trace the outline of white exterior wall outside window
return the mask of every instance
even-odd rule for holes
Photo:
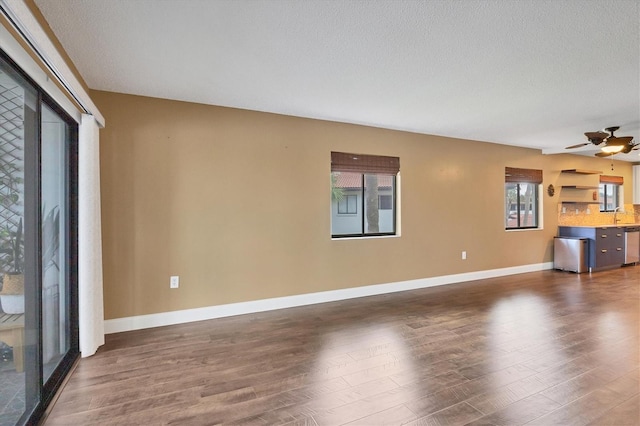
[[[362,191],[358,189],[356,190],[345,190],[345,200],[348,196],[348,203],[351,212],[352,203],[351,199],[355,202],[356,209],[356,213],[339,213],[338,208],[340,202],[334,199],[332,201],[332,214],[331,218],[332,230],[332,234],[352,234],[354,229],[360,229],[362,222]],[[394,209],[379,208],[379,232],[384,233],[394,232]],[[379,197],[392,196],[392,192],[391,188],[379,189]]]

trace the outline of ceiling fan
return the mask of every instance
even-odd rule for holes
[[[613,133],[618,130],[620,126],[613,126],[605,129],[608,133],[602,131],[592,132],[586,132],[585,135],[589,141],[587,142],[567,147],[565,149],[573,149],[592,144],[597,146],[603,143],[602,151],[594,155],[600,157],[605,157],[621,153],[628,153],[634,150],[640,149],[640,144],[632,143],[634,137],[630,136],[616,137]]]

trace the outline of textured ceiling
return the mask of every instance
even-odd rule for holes
[[[34,0],[91,89],[102,90],[300,116],[543,149],[547,153],[563,151],[563,147],[586,141],[582,133],[620,124],[619,136],[630,135],[640,142],[640,0],[406,1],[402,0],[340,1],[310,0]],[[615,158],[638,161],[637,152]]]

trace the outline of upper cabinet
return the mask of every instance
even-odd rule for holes
[[[632,184],[633,194],[633,204],[640,204],[640,165],[635,165],[632,167],[633,173],[633,180]]]

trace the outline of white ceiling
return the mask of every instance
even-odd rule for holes
[[[640,0],[467,0],[463,1],[355,0],[34,0],[91,89],[102,90],[360,124],[542,149],[545,153],[562,152],[565,146],[587,141],[583,133],[619,124],[618,136],[630,135],[640,142]],[[638,151],[615,158],[639,162]]]

